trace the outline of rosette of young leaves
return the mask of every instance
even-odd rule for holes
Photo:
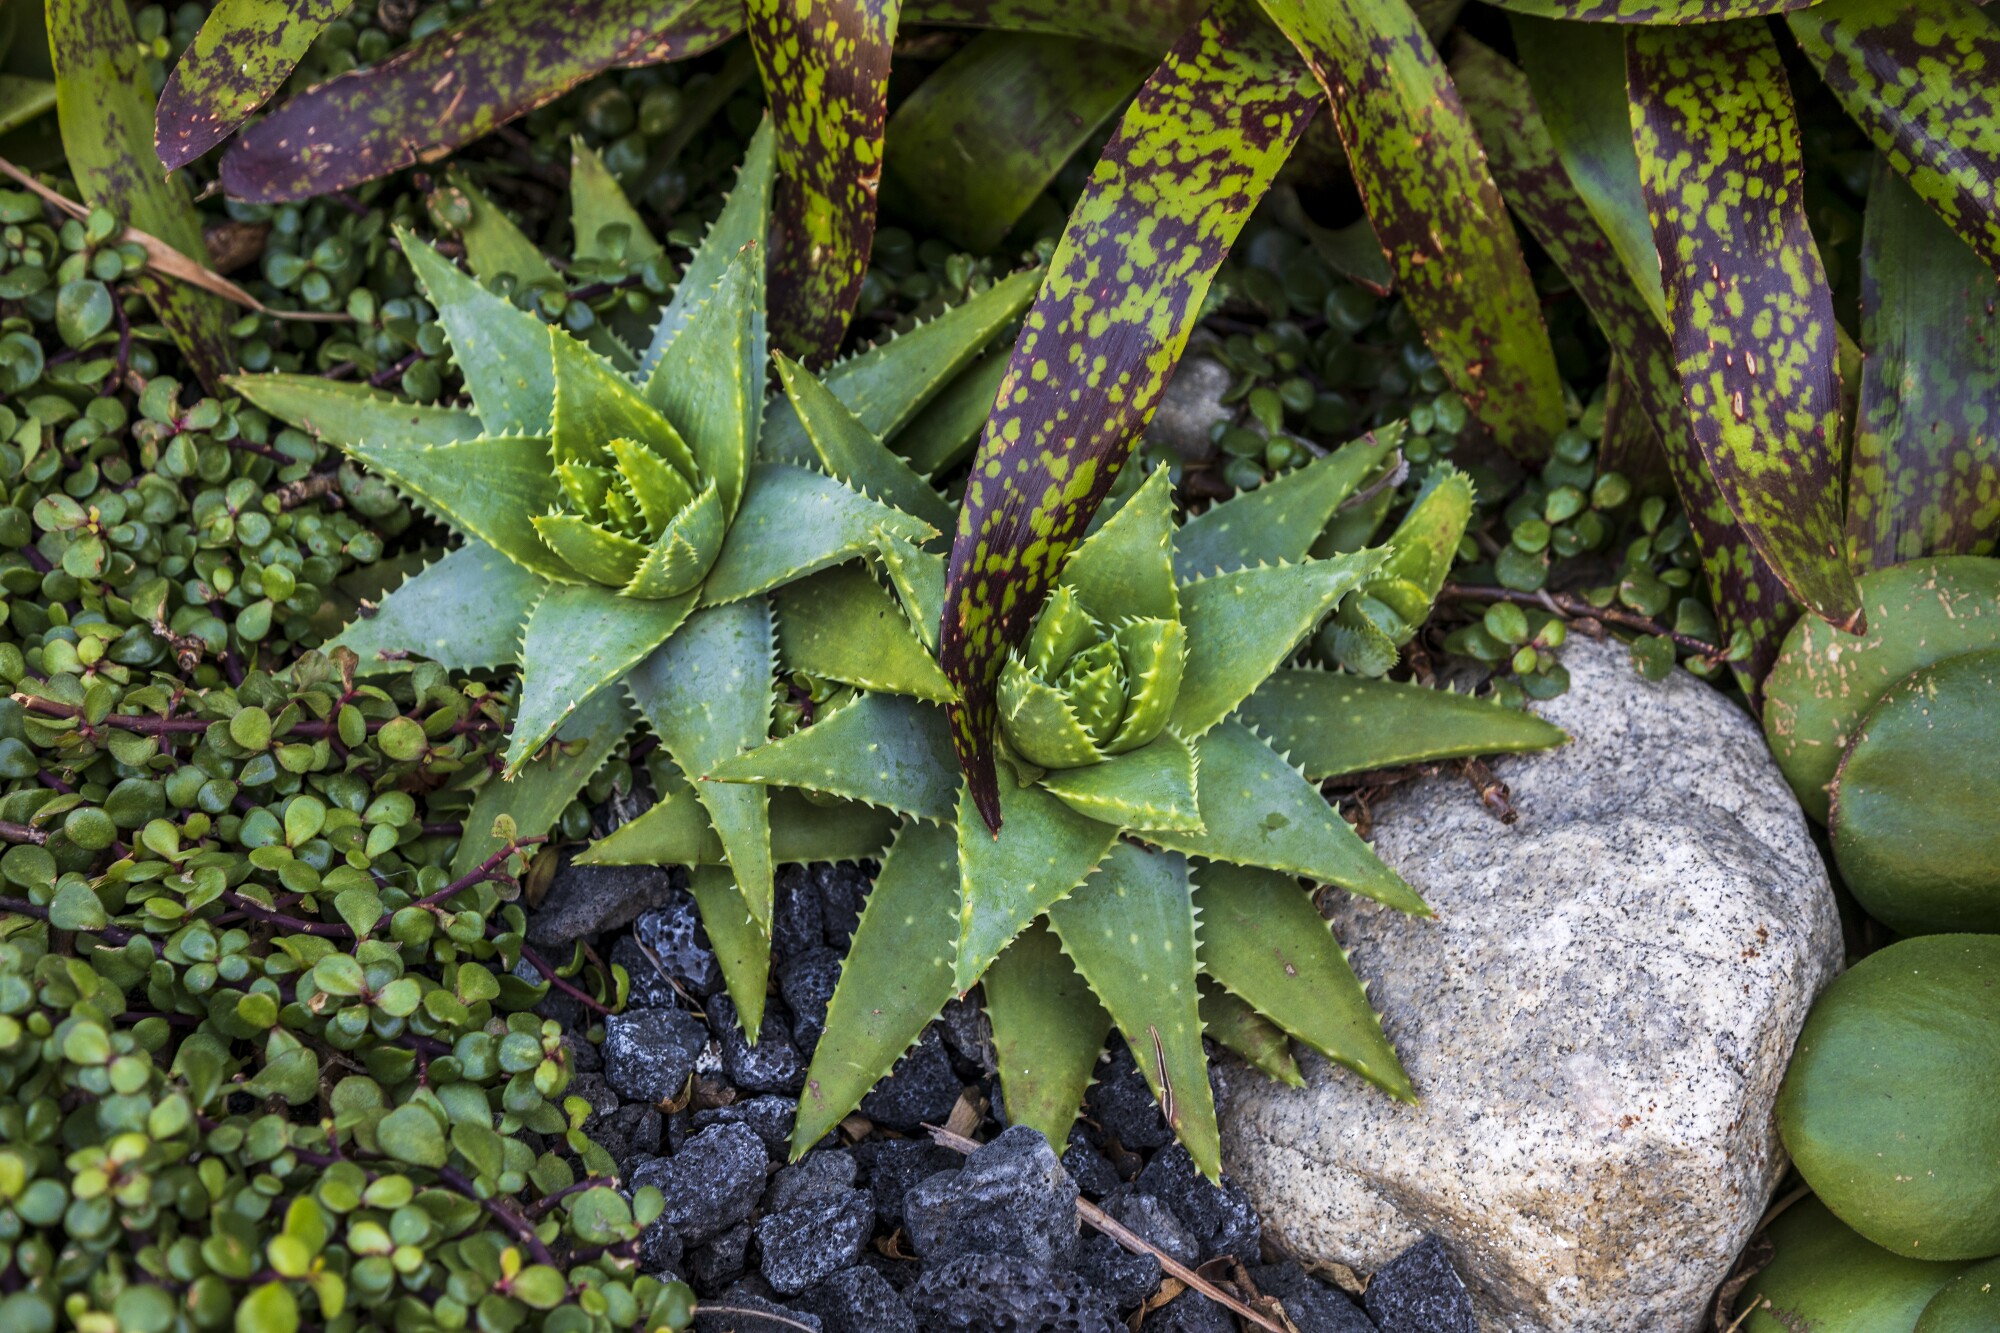
[[[1070,587],[1060,586],[1050,597],[1024,649],[1010,657],[1000,676],[1001,733],[1016,755],[1046,769],[1082,768],[1144,746],[1160,735],[1176,702],[1184,664],[1184,632],[1179,620],[1157,616],[1130,616],[1111,629]]]

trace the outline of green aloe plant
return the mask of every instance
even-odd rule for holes
[[[1315,561],[1306,553],[1340,503],[1386,462],[1395,440],[1387,431],[1177,525],[1167,473],[1148,476],[1071,556],[1027,642],[1003,668],[996,744],[1004,759],[1001,831],[990,833],[957,769],[945,706],[953,697],[927,633],[943,586],[942,556],[905,544],[886,544],[889,588],[857,567],[822,574],[777,599],[783,664],[863,691],[810,726],[709,768],[709,782],[793,792],[794,811],[823,826],[850,822],[856,803],[905,817],[887,852],[830,1007],[795,1129],[800,1151],[850,1112],[950,998],[984,981],[1009,1116],[1061,1143],[1111,1026],[1122,1030],[1177,1133],[1206,1172],[1219,1170],[1219,1148],[1202,1039],[1205,1030],[1277,1078],[1298,1078],[1287,1043],[1294,1037],[1404,1099],[1415,1093],[1345,957],[1299,881],[1336,884],[1412,914],[1428,914],[1418,894],[1375,856],[1316,788],[1322,777],[1423,758],[1554,745],[1562,734],[1541,721],[1450,693],[1281,665],[1334,607],[1403,556],[1382,547]],[[712,862],[716,850],[686,799],[667,802],[592,850],[598,861]],[[1287,686],[1294,698],[1263,705],[1261,731],[1236,715],[1261,686]],[[1304,773],[1284,756],[1294,744],[1314,752]],[[1325,708],[1340,708],[1342,727],[1324,727]]]

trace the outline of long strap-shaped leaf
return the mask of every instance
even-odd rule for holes
[[[1366,210],[1410,309],[1447,377],[1479,420],[1508,451],[1523,457],[1539,457],[1567,422],[1560,381],[1536,292],[1474,131],[1423,25],[1403,0],[1262,0],[1265,9],[1295,44],[1324,86]]]
[[[1178,42],[1126,113],[1067,228],[1015,351],[970,478],[951,557],[940,661],[965,700],[954,713],[955,737],[980,815],[994,828],[1000,817],[993,753],[994,684],[1006,646],[1018,640],[1156,406],[1217,268],[1314,107],[1308,76],[1279,34],[1245,3],[1226,0]]]
[[[1758,552],[1806,608],[1835,624],[1858,632],[1866,619],[1842,550],[1836,450],[1840,413],[1835,369],[1836,335],[1830,291],[1805,215],[1799,129],[1776,44],[1758,22],[1630,29],[1626,44],[1633,133],[1662,272],[1676,360],[1697,440],[1729,506]]]
[[[901,7],[900,0],[748,0],[748,29],[776,126],[780,174],[775,197],[772,232],[770,317],[774,341],[797,356],[818,364],[837,347],[859,295],[875,228],[875,196],[881,170],[889,62]]]
[[[1819,0],[1489,0],[1497,7],[1521,15],[1595,23],[1644,24],[1680,24],[1709,22],[1777,14],[1815,4]]]
[[[2000,30],[1988,13],[1966,0],[1828,0],[1815,8],[1787,16],[1792,31],[1829,86],[1893,166],[1909,180],[1918,193],[1993,269],[2000,270],[2000,59]]]
[[[327,24],[347,8],[351,0],[219,0],[174,69],[160,97],[155,128],[156,147],[161,164],[170,172],[187,165],[229,136],[281,86]]]

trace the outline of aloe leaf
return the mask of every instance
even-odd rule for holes
[[[184,183],[168,178],[158,165],[152,133],[155,104],[140,46],[126,6],[99,0],[47,0],[46,15],[60,129],[67,169],[85,200],[166,244],[200,265],[210,262],[200,218]],[[232,316],[220,297],[151,271],[133,279],[203,384],[213,391],[235,366],[234,345],[227,332]]]
[[[605,587],[556,583],[530,613],[521,652],[522,670],[521,694],[504,762],[509,773],[517,771],[569,714],[611,684],[660,645],[684,623],[695,605],[693,594],[659,601],[625,597]]]
[[[1036,786],[1021,787],[1010,781],[1000,787],[1000,802],[1007,822],[995,836],[973,812],[969,796],[961,788],[957,831],[962,882],[959,939],[954,972],[957,990],[968,991],[992,962],[1034,918],[1077,888],[1100,863],[1116,838],[1116,828],[1083,815]]]
[[[407,229],[398,228],[396,234],[423,291],[437,311],[478,416],[490,433],[541,436],[549,430],[554,386],[547,324],[480,285]]]
[[[478,416],[462,409],[414,403],[368,385],[327,379],[312,374],[231,375],[224,386],[264,411],[342,449],[379,437],[392,437],[402,442],[440,445],[471,440],[485,433]]]
[[[950,687],[909,620],[901,603],[862,566],[847,563],[786,586],[774,595],[777,613],[779,655],[783,669],[880,692],[905,695],[937,703],[949,702]]]
[[[481,542],[470,542],[402,583],[371,613],[350,623],[324,650],[345,647],[359,656],[358,674],[400,669],[403,654],[420,656],[455,670],[489,669],[516,664],[528,610],[546,593],[546,581]]]
[[[1151,72],[1158,55],[1105,44],[1023,32],[988,32],[972,39],[926,79],[899,107],[889,122],[882,185],[884,202],[896,213],[913,217],[968,251],[993,250],[1064,165]]]
[[[575,256],[578,260],[636,262],[661,256],[666,253],[601,157],[578,136],[572,139],[570,197]]]
[[[1861,330],[1867,353],[1861,378],[1859,419],[1849,476],[1847,528],[1852,557],[1863,568],[1877,568],[1928,555],[1991,553],[2000,534],[2000,340],[1992,336],[1995,277],[1899,177],[1879,165],[1868,199],[1862,245]]]
[[[775,136],[767,116],[752,137],[725,205],[685,267],[670,302],[661,314],[641,363],[642,373],[650,375],[668,346],[676,339],[696,309],[705,303],[729,266],[746,246],[766,244],[775,171]]]
[[[619,692],[606,691],[585,702],[563,722],[552,745],[510,779],[491,779],[481,790],[464,822],[464,833],[451,865],[454,877],[467,874],[506,844],[492,832],[495,820],[504,813],[514,821],[516,838],[545,835],[587,782],[610,757],[637,720],[632,709]]]
[[[953,994],[951,923],[959,900],[959,874],[953,831],[911,822],[900,831],[869,894],[827,1012],[825,1029],[815,1052],[796,1116],[791,1152],[795,1158],[845,1118],[916,1040]]]
[[[1538,299],[1477,137],[1423,25],[1402,0],[1261,0],[1266,11],[1297,46],[1325,88],[1364,206],[1412,314],[1451,385],[1504,449],[1521,457],[1540,457],[1567,422],[1559,376]]]
[[[1401,1101],[1415,1102],[1414,1088],[1337,939],[1294,878],[1267,870],[1211,863],[1198,871],[1194,902],[1202,921],[1201,958],[1209,976],[1313,1050],[1352,1070]]]
[[[1684,24],[1713,22],[1778,14],[1817,3],[1821,0],[1491,0],[1497,7],[1514,13],[1549,19],[1605,24]]]
[[[924,551],[908,540],[879,532],[877,551],[910,620],[928,650],[935,652],[943,606],[945,582],[945,562],[943,556]]]
[[[1290,1049],[1290,1038],[1283,1030],[1204,974],[1201,978],[1200,1016],[1207,1035],[1269,1078],[1292,1087],[1305,1087],[1305,1082]]]
[[[1627,70],[1640,174],[1659,251],[1673,345],[1695,436],[1728,504],[1757,551],[1807,610],[1851,631],[1864,627],[1859,594],[1842,553],[1837,457],[1839,407],[1831,294],[1805,215],[1799,130],[1777,47],[1764,24],[1740,23],[1677,28],[1637,27],[1627,30]]]
[[[1034,1127],[1051,1144],[1066,1143],[1113,1022],[1042,921],[1035,921],[989,968],[981,982],[1009,1124]]]
[[[765,1005],[771,958],[767,901],[765,919],[760,921],[753,908],[747,905],[739,874],[720,866],[698,866],[690,872],[689,888],[700,911],[702,923],[718,961],[727,990],[737,1010],[739,1027],[753,1046],[760,1031]]]
[[[891,445],[921,476],[934,477],[964,461],[976,446],[981,428],[991,412],[1012,351],[1004,347],[991,352],[960,374],[899,432]]]
[[[1402,621],[1405,629],[1393,637],[1398,646],[1408,641],[1425,619],[1455,559],[1473,509],[1473,486],[1468,476],[1445,463],[1431,468],[1418,496],[1385,543],[1390,554],[1363,584],[1364,594],[1388,606]]]
[[[545,513],[556,498],[557,488],[550,461],[548,440],[540,437],[491,437],[443,445],[411,443],[392,437],[375,437],[341,445],[346,453],[387,479],[463,533],[494,548],[531,571],[553,579],[570,580],[576,576],[546,547],[532,520]]]
[[[1295,563],[1305,558],[1337,508],[1399,447],[1405,428],[1394,422],[1310,463],[1215,505],[1184,524],[1174,536],[1173,564],[1176,576],[1182,581],[1264,564]]]
[[[541,0],[495,0],[457,24],[410,44],[379,64],[339,76],[285,102],[240,135],[222,160],[222,182],[229,195],[250,202],[284,202],[349,187],[423,161],[430,161],[559,96],[583,80],[620,64],[688,58],[713,48],[741,30],[741,5],[730,0],[588,0],[556,7]]]
[[[845,800],[815,801],[794,790],[780,788],[770,793],[771,855],[775,864],[844,861],[878,858],[888,844],[897,821],[892,812]],[[723,846],[691,786],[682,786],[577,856],[580,864],[611,865],[725,865]]]
[[[1038,269],[1009,276],[934,319],[826,369],[820,379],[877,437],[894,441],[898,431],[959,376],[960,372],[1029,305],[1043,277]],[[811,463],[815,456],[812,445],[789,401],[781,396],[770,400],[760,448],[762,459],[777,462]]]
[[[873,549],[885,534],[919,543],[937,534],[929,525],[864,496],[829,477],[809,469],[781,464],[756,464],[751,470],[741,505],[701,591],[705,605],[715,605],[755,595]]]
[[[996,679],[1008,648],[1019,642],[1063,562],[1085,530],[1154,409],[1197,317],[1216,270],[1312,113],[1316,98],[1295,55],[1252,6],[1228,0],[1186,31],[1128,108],[1070,219],[1015,351],[968,483],[949,568],[941,660],[963,699],[954,716],[959,753],[982,817],[991,825],[1000,818],[993,751]],[[1133,273],[1115,301],[1107,301],[1106,274]],[[1060,367],[1090,367],[1087,375],[1053,372]]]
[[[882,443],[835,394],[798,363],[780,353],[774,356],[786,395],[806,430],[821,464],[829,474],[852,487],[925,521],[941,532],[948,530],[956,518],[952,506],[921,476]]]
[[[1566,733],[1532,714],[1448,690],[1310,669],[1279,669],[1236,711],[1235,720],[1255,731],[1314,783],[1330,777],[1453,758],[1544,749],[1567,742]]]
[[[351,0],[219,0],[174,68],[160,96],[155,133],[159,161],[169,172],[185,166],[224,140],[280,88],[326,25],[346,8]]]
[[[644,396],[682,432],[701,468],[722,496],[725,516],[736,513],[756,451],[767,346],[763,301],[765,280],[763,247],[752,243],[731,256],[707,299],[690,311],[678,333],[666,345],[647,378]]]
[[[1201,826],[1196,788],[1198,779],[1195,750],[1171,732],[1164,732],[1146,745],[1079,768],[1050,770],[1041,780],[1042,787],[1081,814],[1122,829],[1143,830],[1170,828],[1198,831]]]
[[[2000,178],[2000,89],[1993,76],[2000,67],[2000,34],[1988,13],[1966,0],[1826,0],[1810,11],[1788,14],[1792,32],[1827,84],[1891,165],[1989,267],[2000,271],[2000,203],[1993,183]]]
[[[1375,548],[1327,560],[1235,571],[1182,586],[1182,619],[1186,629],[1187,658],[1171,724],[1182,737],[1198,738],[1226,717],[1282,663],[1328,611],[1380,565],[1388,552]]]
[[[1107,860],[1076,892],[1049,909],[1049,922],[1067,954],[1116,1023],[1159,1102],[1163,1116],[1206,1177],[1219,1178],[1220,1148],[1199,1011],[1195,919],[1186,860],[1171,853],[1147,852],[1123,842],[1113,847]]]
[[[717,765],[707,774],[712,781],[762,783],[773,786],[792,787],[860,801],[936,822],[954,818],[959,783],[951,755],[947,720],[937,707],[898,695],[865,695],[786,738]]]
[[[1171,478],[1163,467],[1146,476],[1132,499],[1081,544],[1061,571],[1059,583],[1073,591],[1086,610],[1108,623],[1130,617],[1176,621],[1180,613],[1172,560],[1174,506]]]
[[[626,677],[634,699],[678,768],[689,778],[721,841],[743,902],[765,933],[770,930],[773,866],[766,790],[761,786],[705,781],[716,764],[767,742],[771,724],[774,633],[769,603],[759,598],[696,611]]]
[[[1413,889],[1379,859],[1313,785],[1245,726],[1232,721],[1213,730],[1201,743],[1200,807],[1204,831],[1148,830],[1147,840],[1188,854],[1238,865],[1260,866],[1348,889],[1415,916],[1433,915]]]

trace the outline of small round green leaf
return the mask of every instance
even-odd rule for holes
[[[383,1151],[400,1161],[413,1165],[434,1168],[444,1167],[448,1158],[447,1142],[436,1117],[421,1105],[410,1104],[390,1113],[377,1125],[377,1139]]]

